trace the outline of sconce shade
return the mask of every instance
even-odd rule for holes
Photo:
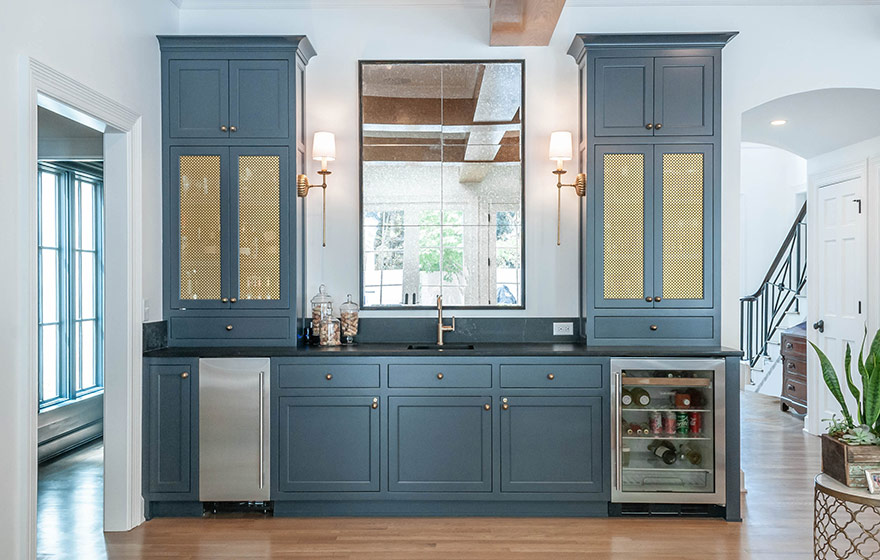
[[[319,160],[334,161],[336,156],[335,135],[331,132],[325,132],[321,131],[314,134],[312,153],[314,160]]]
[[[572,136],[571,132],[565,131],[552,132],[550,139],[549,154],[549,160],[572,160]]]

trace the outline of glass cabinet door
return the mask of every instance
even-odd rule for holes
[[[171,298],[173,308],[228,308],[229,292],[225,253],[228,236],[226,204],[227,174],[227,150],[214,148],[172,148],[170,160],[171,171],[170,192],[172,219],[169,233],[171,238],[170,243],[178,249],[171,252],[170,270],[172,291]]]
[[[235,300],[232,304],[233,308],[282,308],[288,306],[290,216],[279,211],[288,207],[289,193],[288,185],[289,165],[287,147],[230,149],[232,182],[231,195],[231,217],[233,241],[232,282],[231,293]]]
[[[653,182],[652,146],[601,146],[596,148],[596,234],[594,238],[597,265],[594,286],[596,307],[639,308],[651,307],[652,270],[653,209],[650,195]]]
[[[655,183],[654,200],[654,304],[656,308],[712,307],[712,280],[714,276],[711,269],[713,247],[712,240],[712,145],[679,145],[675,146],[656,146],[654,153]]]

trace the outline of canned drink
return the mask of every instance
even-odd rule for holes
[[[676,430],[677,434],[687,434],[689,431],[689,422],[688,413],[684,412],[676,412]]]
[[[669,435],[675,434],[677,425],[676,412],[669,411],[664,414],[663,421],[663,432]]]
[[[701,413],[697,412],[689,412],[689,432],[692,434],[700,434],[702,430],[702,420]]]
[[[663,417],[661,412],[657,411],[653,411],[650,415],[650,423],[649,421],[650,429],[652,434],[661,434],[663,431]]]

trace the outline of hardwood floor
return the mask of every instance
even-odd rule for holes
[[[449,558],[561,559],[582,558],[708,560],[758,559],[790,560],[812,557],[812,480],[819,468],[819,440],[803,433],[801,420],[779,411],[777,400],[751,393],[743,395],[743,463],[749,491],[744,498],[745,521],[741,524],[705,519],[634,518],[600,519],[544,518],[272,518],[154,519],[128,533],[110,533],[105,536],[107,557],[114,559],[148,559],[369,558],[396,559]],[[71,542],[72,537],[47,531],[45,539]],[[90,543],[95,551],[103,542]],[[101,558],[87,555],[70,558]]]

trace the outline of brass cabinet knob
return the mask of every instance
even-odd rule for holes
[[[484,404],[483,408],[485,409],[483,410],[489,411],[491,409],[491,405],[489,404]]]
[[[440,380],[442,380],[444,378],[444,374],[442,373],[438,373],[437,375],[437,379]]]
[[[233,324],[232,326],[231,324],[226,326],[226,330],[229,331],[233,330]]]
[[[229,299],[224,297],[225,298],[221,298],[221,302],[226,303],[228,303]]]
[[[226,125],[221,125],[220,128],[221,131],[226,132],[228,129]]]
[[[648,302],[652,302],[653,300],[654,299],[650,296],[646,296],[648,297],[645,297],[645,301]]]
[[[378,398],[373,398],[371,406],[372,409],[377,409],[378,407]]]
[[[658,330],[658,326],[656,325],[650,325],[650,330],[652,331],[656,331]]]
[[[656,123],[654,126],[655,129],[658,130],[662,128],[662,124],[660,123]],[[234,127],[230,128],[234,131]]]
[[[237,302],[237,298],[233,297],[228,300],[232,303],[236,303]]]
[[[180,374],[181,378],[186,379],[189,377],[189,373],[188,372],[184,372]]]
[[[237,127],[235,126],[230,126],[229,129],[231,132],[235,132],[237,131]]]
[[[655,296],[654,299],[655,302],[659,302],[663,299],[659,296]]]
[[[506,403],[502,404],[502,410],[507,410],[509,409],[509,405]]]
[[[653,129],[654,126],[653,123],[647,123],[645,127],[649,130]]]
[[[332,379],[332,374],[328,373],[325,377],[328,381]]]
[[[509,402],[508,401],[508,398],[502,398],[502,402],[505,403]]]
[[[547,376],[548,381],[549,380],[553,380],[555,379],[555,375],[553,373],[549,373]]]

